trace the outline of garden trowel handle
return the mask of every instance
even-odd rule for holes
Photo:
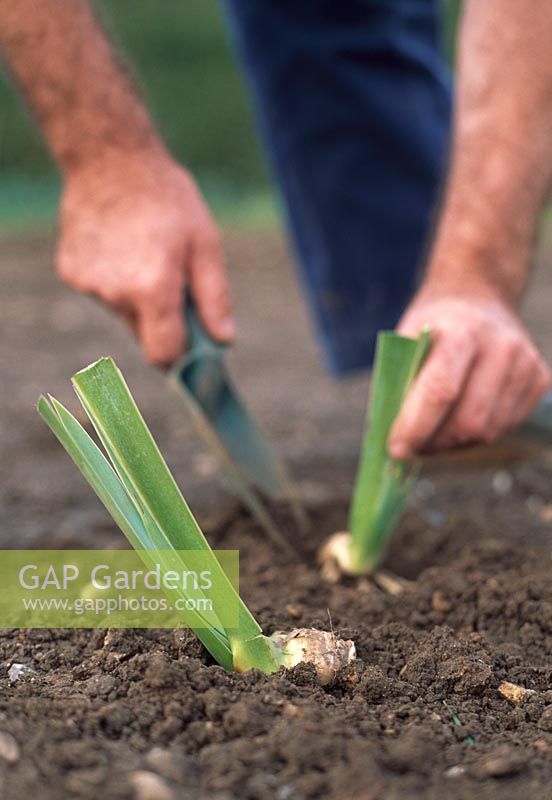
[[[201,321],[194,303],[188,291],[185,296],[184,307],[184,316],[186,324],[188,341],[187,346],[187,357],[197,354],[205,357],[209,355],[220,358],[227,348],[227,346],[219,343],[212,339],[204,327]]]

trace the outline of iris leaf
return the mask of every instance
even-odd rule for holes
[[[360,572],[373,570],[379,564],[403,511],[415,479],[416,467],[406,462],[394,460],[388,453],[387,444],[390,432],[408,391],[422,366],[430,348],[431,338],[429,330],[424,330],[417,340],[391,332],[381,332],[378,337],[367,422],[349,518],[349,530],[351,534],[351,557],[354,568]]]

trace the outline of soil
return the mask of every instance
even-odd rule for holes
[[[406,798],[520,798],[524,792],[536,800],[549,798],[552,776],[552,588],[548,558],[511,543],[512,530],[485,536],[473,516],[450,513],[445,520],[434,507],[434,526],[424,519],[427,503],[414,502],[385,566],[416,579],[398,596],[389,596],[368,582],[331,586],[322,581],[311,556],[325,533],[343,526],[346,510],[343,504],[322,505],[314,510],[303,563],[292,563],[271,549],[256,526],[239,512],[208,534],[215,545],[241,549],[241,581],[245,597],[266,630],[310,626],[333,630],[355,641],[359,658],[331,689],[322,689],[307,665],[268,678],[259,674],[231,675],[214,665],[188,631],[6,631],[1,638],[0,730],[13,734],[23,752],[18,762],[3,769],[4,797],[22,798],[40,790],[40,797],[133,798],[140,770],[155,773],[174,798]],[[523,705],[512,705],[496,691],[504,679],[535,691]],[[15,661],[37,670],[11,685],[6,670]],[[518,504],[527,490],[521,487],[515,468],[515,495],[502,505]],[[551,468],[540,466],[536,473],[545,481]]]
[[[323,798],[359,800],[548,799],[552,797],[552,593],[550,552],[552,536],[552,447],[515,440],[497,448],[427,463],[385,562],[385,569],[405,579],[403,592],[393,597],[368,581],[325,584],[313,560],[317,548],[330,533],[344,528],[366,388],[361,380],[336,389],[317,367],[304,318],[292,294],[274,295],[273,288],[289,281],[286,253],[276,238],[229,242],[230,253],[242,265],[237,271],[238,303],[249,326],[236,369],[271,435],[278,439],[307,499],[311,521],[295,561],[275,550],[252,520],[214,484],[212,465],[174,411],[166,412],[157,377],[144,378],[138,355],[102,310],[58,287],[47,268],[50,242],[8,243],[3,247],[9,278],[9,308],[1,338],[0,371],[11,391],[2,393],[1,547],[121,547],[124,542],[57,445],[29,411],[37,389],[50,390],[76,408],[63,386],[70,372],[110,349],[118,358],[213,546],[240,549],[242,595],[266,631],[315,626],[355,640],[358,658],[331,688],[320,688],[311,667],[303,666],[268,677],[256,673],[230,674],[215,666],[191,633],[184,631],[1,631],[0,636],[0,797],[15,800],[35,795],[45,798],[268,800]],[[258,278],[260,308],[248,309],[243,290],[267,252],[282,269],[277,279],[263,267]],[[548,334],[549,319],[539,311],[552,292],[543,282],[534,299],[533,318],[542,339]],[[534,691],[520,704],[512,703],[497,690],[504,680]],[[271,354],[271,375],[288,378],[276,398],[261,360],[263,341]],[[14,662],[33,669],[12,684],[7,671]],[[279,314],[289,303],[292,321],[278,340]],[[267,319],[260,342],[252,334],[257,313]],[[274,509],[291,535],[293,530],[282,509]],[[13,359],[13,342],[18,342],[20,358]]]

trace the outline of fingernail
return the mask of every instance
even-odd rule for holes
[[[409,451],[405,444],[399,440],[389,441],[388,447],[389,453],[394,459],[401,460],[405,459],[409,457]]]
[[[227,339],[231,339],[235,336],[236,332],[236,324],[232,318],[227,318],[222,320],[219,327],[220,334],[223,338]]]

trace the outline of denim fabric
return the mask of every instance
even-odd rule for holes
[[[331,369],[336,375],[371,366],[377,330],[393,327],[416,287],[418,272],[428,243],[447,160],[451,98],[450,76],[441,53],[438,0],[224,0],[233,35],[252,87],[261,128],[279,186],[303,279]]]

